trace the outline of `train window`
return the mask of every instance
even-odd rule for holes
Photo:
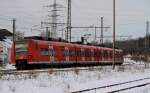
[[[63,56],[70,56],[70,51],[68,50],[63,50],[62,53]]]
[[[103,52],[101,52],[101,58],[105,57],[104,56]]]
[[[79,56],[79,54],[77,50],[75,53],[76,56]]]
[[[75,51],[72,51],[71,54],[73,56],[75,56]]]
[[[86,57],[90,57],[90,51],[88,49],[86,52],[85,50],[85,55]]]
[[[107,58],[108,56],[108,55],[107,51],[104,51],[104,58]]]
[[[75,56],[75,51],[72,51],[72,56]]]
[[[84,51],[81,51],[81,55],[82,57],[86,55],[85,54]]]
[[[94,57],[96,57],[95,52],[94,50]]]
[[[44,48],[40,50],[41,55],[44,56],[48,56],[49,54],[49,53],[48,49],[44,49]]]
[[[101,57],[101,52],[98,52],[98,57],[102,58]]]
[[[79,56],[79,51],[76,51],[76,56]]]
[[[76,51],[76,56],[81,56],[81,51]]]
[[[99,57],[99,52],[96,52],[96,56]]]
[[[69,51],[69,56],[72,56],[72,50]]]
[[[95,57],[98,57],[98,52],[95,51],[94,54]]]
[[[89,57],[89,51],[87,51],[86,54],[87,57]]]
[[[66,50],[66,56],[69,56],[69,50]]]
[[[110,58],[110,54],[111,53],[107,52],[107,58]]]
[[[110,59],[111,57],[111,53],[109,51],[108,56]]]
[[[71,50],[69,52],[69,56],[73,57],[74,55],[75,57],[75,51]]]
[[[62,53],[63,56],[67,56],[65,54],[65,50],[63,50]]]
[[[99,57],[99,52],[97,52],[97,57]]]
[[[89,51],[86,51],[86,57],[89,57]]]
[[[91,57],[91,51],[88,51],[88,57]]]
[[[113,55],[110,51],[109,57],[110,56],[111,59]]]
[[[87,57],[87,51],[85,51],[85,57]]]
[[[94,56],[94,52],[92,50],[91,55],[93,58]]]
[[[87,57],[87,51],[85,51],[85,57]]]
[[[58,52],[53,50],[54,52],[54,56],[58,56]]]
[[[106,50],[106,58],[110,57],[109,56],[109,54]]]
[[[104,53],[104,58],[106,58],[106,54],[107,55],[105,51]]]
[[[81,56],[81,51],[79,51],[79,56]]]

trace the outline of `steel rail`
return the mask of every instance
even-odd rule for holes
[[[47,69],[43,69],[37,70],[39,69],[31,70],[14,70],[16,69],[12,70],[0,70],[0,74],[26,74],[39,73],[54,72],[71,72],[76,70],[77,71],[83,71],[94,70],[98,70],[104,68],[102,67],[106,68],[104,67],[110,67],[111,69],[111,66],[97,66],[99,67],[93,66],[95,67],[87,67],[81,68],[83,67],[71,68],[67,68],[59,69],[53,68]],[[135,64],[122,64],[120,67],[128,66],[132,65],[131,66]],[[140,65],[142,64],[137,64]]]
[[[95,88],[87,89],[77,91],[69,92],[72,93],[81,93],[89,91],[101,89],[110,87],[114,87],[115,86],[127,84],[140,81],[146,80],[150,79],[150,77],[146,77],[148,78],[139,79],[125,82],[114,84],[112,84],[108,85]],[[113,93],[126,90],[138,87],[142,86],[140,87],[145,86],[149,84],[150,84],[150,83],[144,83],[146,84],[142,84],[130,87],[126,88],[123,88],[118,90],[107,92],[109,93]]]
[[[150,83],[146,83],[137,85],[131,87],[125,88],[120,89],[108,92],[109,93],[114,93],[123,91],[136,88],[138,87],[142,87],[148,85],[150,85]]]

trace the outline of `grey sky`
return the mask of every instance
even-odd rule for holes
[[[45,19],[47,14],[48,14],[47,9],[47,8],[42,7],[48,4],[52,4],[53,0],[0,0],[0,28],[7,28],[11,29],[11,25],[9,19],[10,21],[12,17],[17,19],[17,27],[19,31],[23,31],[27,34],[36,33],[38,32],[30,32],[30,28],[34,25],[38,25],[41,21]],[[145,35],[146,23],[147,20],[150,20],[150,0],[116,0],[116,13],[117,11],[116,18],[116,24],[117,35],[133,35],[134,37],[143,36]],[[112,1],[114,0],[72,0],[72,22],[73,26],[86,26],[93,25],[100,26],[100,17],[103,16],[104,18],[104,22],[105,26],[111,26],[112,28]],[[56,0],[59,2],[65,6],[66,6],[66,1],[68,0]],[[83,29],[83,35],[85,32],[85,30],[90,33],[95,30],[91,29],[87,30],[88,29]],[[105,35],[110,35],[113,29],[109,29],[108,32],[105,32]],[[78,35],[81,35],[77,29],[73,29],[74,33],[73,34],[78,33]],[[64,16],[66,15],[64,12]]]

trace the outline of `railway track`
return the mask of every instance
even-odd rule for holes
[[[56,68],[44,69],[38,70],[40,69],[30,70],[21,70],[19,71],[14,69],[12,70],[13,69],[7,70],[0,70],[0,74],[6,75],[4,74],[8,75],[7,74],[9,75],[14,74],[27,74],[40,73],[55,72],[65,72],[78,71],[82,71],[86,70],[84,71],[88,70],[86,71],[91,70],[95,70],[96,71],[101,69],[106,68],[106,67],[111,69],[113,67],[111,66],[96,66],[92,67],[81,67],[67,68],[58,68],[60,69]],[[124,64],[120,66],[116,66],[118,67],[122,67],[131,66],[135,64]]]
[[[129,81],[118,83],[107,85],[94,88],[81,90],[76,91],[72,91],[69,93],[85,93],[91,91],[95,91],[95,93],[115,93],[125,91],[131,89],[142,87],[148,85],[150,85],[150,77],[148,77],[144,78],[135,80]]]
[[[86,67],[82,68],[78,67],[79,68],[64,68],[58,69],[54,68],[48,69],[34,70],[20,70],[22,71],[14,70],[0,70],[0,74],[10,74],[8,75],[15,74],[32,74],[35,73],[33,74],[37,73],[41,73],[54,72],[67,72],[78,71],[82,71],[86,70],[84,71],[93,70],[97,70],[102,68],[100,67]]]

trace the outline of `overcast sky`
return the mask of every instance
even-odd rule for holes
[[[35,31],[31,32],[30,29],[35,25],[40,25],[40,22],[45,19],[48,13],[48,9],[45,6],[49,4],[52,4],[53,0],[0,0],[0,28],[7,28],[11,30],[12,26],[11,25],[11,21],[9,21],[13,18],[16,18],[17,22],[17,30],[20,31],[24,31],[26,35],[28,35],[32,33],[37,34],[38,32],[39,31]],[[146,25],[146,21],[150,21],[150,0],[116,0],[116,27],[117,35],[131,35],[135,38],[140,36],[141,37],[145,35]],[[72,26],[90,26],[88,25],[100,26],[100,17],[103,16],[104,18],[104,26],[111,26],[112,28],[112,9],[112,4],[113,0],[72,0]],[[91,29],[84,29],[80,30],[80,33],[77,29],[73,29],[74,33],[72,33],[77,35],[75,36],[81,35],[81,31],[83,30],[82,35],[86,33],[85,32],[94,34],[93,31],[95,30]],[[67,0],[57,0],[59,3],[67,7]],[[112,29],[113,28],[109,29],[107,29],[109,30],[103,34],[107,35],[111,35]],[[66,12],[64,11],[67,10],[63,8],[64,12],[60,14],[62,14],[62,16],[66,16]]]

